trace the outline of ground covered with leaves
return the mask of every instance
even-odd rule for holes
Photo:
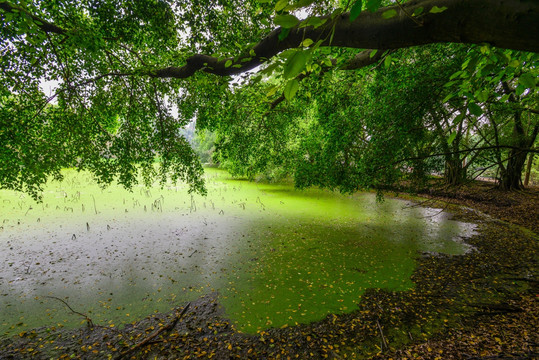
[[[526,189],[518,191],[505,191],[500,189],[495,183],[487,181],[474,181],[458,186],[449,187],[442,183],[443,179],[433,179],[427,187],[418,191],[421,196],[437,201],[442,201],[448,204],[459,204],[476,209],[495,218],[525,227],[537,233],[539,229],[539,187],[527,187]]]
[[[218,301],[218,294],[210,294],[188,304],[183,304],[167,314],[156,314],[121,328],[93,325],[74,329],[40,328],[0,341],[0,359],[48,359],[53,358],[108,359],[235,359],[323,359],[530,359],[539,357],[538,262],[538,237],[530,229],[536,229],[537,218],[526,221],[526,214],[537,214],[537,201],[526,196],[527,205],[509,205],[506,213],[502,212],[503,205],[480,205],[471,199],[468,206],[488,211],[493,217],[487,217],[472,209],[451,207],[450,211],[460,220],[478,223],[478,234],[466,240],[475,249],[462,256],[418,254],[417,267],[413,275],[414,289],[399,292],[371,289],[358,299],[357,310],[349,314],[331,315],[315,323],[262,331],[255,335],[238,333],[224,316]],[[504,218],[511,216],[511,208],[514,215],[512,222],[527,225],[528,229],[493,219],[497,215]],[[490,192],[478,195],[479,204]],[[520,206],[527,212],[518,215]],[[446,202],[439,202],[436,206],[445,207]],[[511,201],[512,194],[502,201]]]

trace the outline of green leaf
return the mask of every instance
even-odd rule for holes
[[[308,47],[314,43],[312,39],[308,38],[306,39],[302,42],[302,46],[304,47]]]
[[[474,95],[476,100],[480,101],[478,102],[483,102],[487,101],[490,94],[488,90],[478,90]]]
[[[389,54],[384,60],[384,66],[387,68],[389,68],[391,64],[392,60],[392,58]]]
[[[363,3],[362,0],[359,0],[355,1],[351,8],[350,13],[350,21],[353,22],[360,14],[362,10]]]
[[[468,109],[470,112],[472,114],[476,116],[481,116],[483,113],[483,111],[481,107],[476,104],[472,102],[471,101],[468,105]]]
[[[225,64],[225,68],[227,68],[231,66],[233,62],[232,63],[232,59],[231,61],[230,59],[226,61]]]
[[[275,24],[284,28],[291,28],[297,25],[300,21],[293,15],[289,14],[284,14],[286,15],[276,15],[274,19]]]
[[[324,24],[327,20],[328,19],[322,19],[315,17],[309,17],[302,22],[300,26],[301,27],[313,26],[315,29]]]
[[[448,138],[447,141],[448,145],[451,145],[452,143],[455,139],[457,135],[457,132],[452,132]]]
[[[285,98],[289,101],[291,101],[297,92],[299,88],[299,82],[295,79],[291,79],[286,85],[284,90],[284,94]]]
[[[422,14],[424,9],[423,7],[419,7],[415,9],[412,15],[413,16],[418,16]]]
[[[436,6],[433,6],[429,12],[435,14],[443,12],[448,9],[448,8],[444,6],[440,7]]]
[[[288,35],[290,31],[290,29],[288,28],[282,28],[281,32],[279,34],[278,39],[281,41],[283,41]]]
[[[521,64],[519,60],[518,59],[514,59],[512,60],[507,64],[511,67],[517,68]]]
[[[376,11],[380,7],[381,3],[382,0],[367,0],[366,3],[366,7],[368,11],[372,12]]]
[[[453,94],[448,94],[442,101],[442,103],[446,103],[447,102],[455,96],[455,94],[451,93]]]
[[[303,51],[298,51],[292,56],[291,56],[285,64],[285,67],[283,73],[284,78],[288,79],[293,78],[299,74],[303,70],[308,59],[307,54]]]
[[[369,56],[371,59],[377,54],[378,50],[376,49],[374,50],[372,50],[369,55]]]
[[[458,71],[454,73],[450,76],[450,78],[448,79],[453,80],[459,76],[464,72],[462,71]]]
[[[275,7],[275,11],[277,12],[283,10],[287,5],[288,7],[288,0],[280,0],[276,3]]]
[[[387,19],[393,18],[393,17],[397,15],[397,11],[395,9],[391,9],[382,13],[382,18]]]
[[[537,79],[537,77],[529,73],[523,73],[519,78],[518,83],[522,85],[527,88],[531,88],[529,89],[535,88]]]
[[[335,19],[342,14],[343,10],[343,9],[339,7],[340,8],[336,8],[331,14],[330,17],[331,19]]]
[[[272,74],[274,70],[278,67],[278,65],[277,63],[273,63],[263,70],[261,70],[261,73],[267,75]]]
[[[279,87],[278,86],[274,86],[272,87],[267,91],[266,96],[269,97],[273,96],[275,94]]]

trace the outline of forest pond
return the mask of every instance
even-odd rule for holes
[[[437,209],[424,208],[407,201],[386,198],[382,203],[377,203],[374,194],[364,193],[347,196],[315,189],[300,192],[289,185],[265,184],[232,179],[225,171],[206,169],[207,197],[187,194],[187,185],[136,187],[130,193],[117,185],[101,190],[88,174],[67,170],[63,183],[51,182],[45,190],[42,203],[35,203],[29,196],[9,191],[0,191],[0,336],[42,326],[77,326],[84,320],[71,312],[60,301],[46,296],[62,298],[75,310],[88,314],[95,324],[120,326],[155,312],[162,312],[214,291],[227,316],[239,331],[248,332],[323,319],[328,314],[354,311],[365,289],[374,287],[403,290],[414,286],[410,279],[415,263],[414,258],[423,252],[461,254],[468,250],[461,240],[474,232],[474,225],[451,220],[450,215]]]

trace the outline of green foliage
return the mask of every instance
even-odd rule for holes
[[[0,12],[3,25],[0,30],[2,41],[0,65],[0,132],[1,150],[0,183],[2,187],[26,191],[37,197],[43,184],[51,177],[60,177],[60,169],[67,166],[91,170],[102,185],[117,181],[129,188],[137,182],[141,173],[148,183],[156,175],[163,181],[168,177],[189,181],[192,191],[205,192],[201,177],[202,167],[187,141],[179,133],[195,114],[188,111],[175,115],[169,99],[182,98],[182,83],[156,79],[141,74],[148,69],[176,64],[196,51],[215,52],[218,48],[223,56],[238,52],[238,48],[263,36],[265,27],[261,22],[270,20],[271,9],[254,0],[221,3],[216,6],[198,1],[182,2],[180,10],[176,1],[159,0],[125,1],[94,0],[79,2],[42,2],[22,4],[28,12]],[[46,33],[39,28],[42,23],[31,18],[28,13],[54,22],[66,34]],[[40,86],[45,81],[57,83],[58,88],[51,97],[46,96]],[[156,155],[160,158],[159,169],[153,168]],[[180,33],[178,29],[189,32],[190,36]]]
[[[361,0],[356,0],[352,6],[350,10],[350,21],[353,21],[358,17],[362,10],[363,5],[363,1]]]
[[[291,28],[295,26],[299,23],[299,21],[294,15],[288,14],[284,14],[286,15],[276,15],[274,19],[274,23],[279,26],[286,28]]]
[[[347,74],[338,71],[356,55],[355,50],[321,45],[333,40],[336,19],[347,10],[353,22],[364,10],[372,12],[395,2],[376,0],[338,1],[284,0],[237,0],[216,2],[157,0],[126,1],[89,0],[79,1],[21,3],[17,11],[1,11],[0,86],[0,160],[0,186],[30,192],[35,197],[49,177],[59,177],[63,166],[90,170],[103,185],[118,181],[130,189],[142,173],[145,182],[181,178],[191,183],[191,191],[204,192],[201,164],[181,130],[195,118],[199,130],[215,133],[215,157],[235,173],[253,177],[265,171],[293,175],[299,187],[315,185],[346,191],[391,185],[410,172],[426,175],[433,171],[425,157],[443,157],[448,168],[466,171],[459,163],[485,162],[509,169],[508,152],[498,146],[529,149],[537,135],[537,101],[538,55],[494,48],[485,45],[469,48],[432,46],[382,54],[379,66]],[[321,28],[321,38],[305,38],[266,62],[258,74],[231,78],[196,73],[183,80],[166,80],[154,77],[157,70],[194,61],[192,55],[202,53],[220,58],[219,67],[235,70],[256,56],[253,46],[271,32],[273,23],[282,27],[278,38],[285,43],[288,35],[307,27]],[[411,16],[447,11],[446,7],[416,8]],[[396,6],[380,11],[382,18],[389,20],[399,14]],[[40,87],[47,80],[59,85],[50,97]],[[483,146],[491,149],[481,153],[472,149]],[[213,69],[209,63],[200,64],[206,69]],[[56,27],[44,32],[44,25]],[[380,55],[375,49],[369,58]],[[300,8],[305,20],[298,19]],[[153,160],[160,158],[157,170]]]
[[[290,79],[296,77],[304,68],[308,60],[308,55],[306,51],[298,50],[291,55],[288,59],[284,65],[283,75],[285,79]]]
[[[292,100],[299,88],[299,82],[295,79],[291,79],[293,80],[288,81],[284,89],[284,94],[285,98],[289,101]]]

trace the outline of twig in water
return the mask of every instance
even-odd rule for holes
[[[45,298],[49,298],[57,300],[61,302],[72,312],[80,316],[84,317],[86,321],[89,328],[93,328],[94,326],[93,322],[92,321],[86,314],[76,311],[65,301],[57,297],[53,296],[44,296]]]
[[[98,214],[96,207],[96,203],[95,198],[93,195],[91,195],[93,199],[94,208],[95,212],[95,214]]]

